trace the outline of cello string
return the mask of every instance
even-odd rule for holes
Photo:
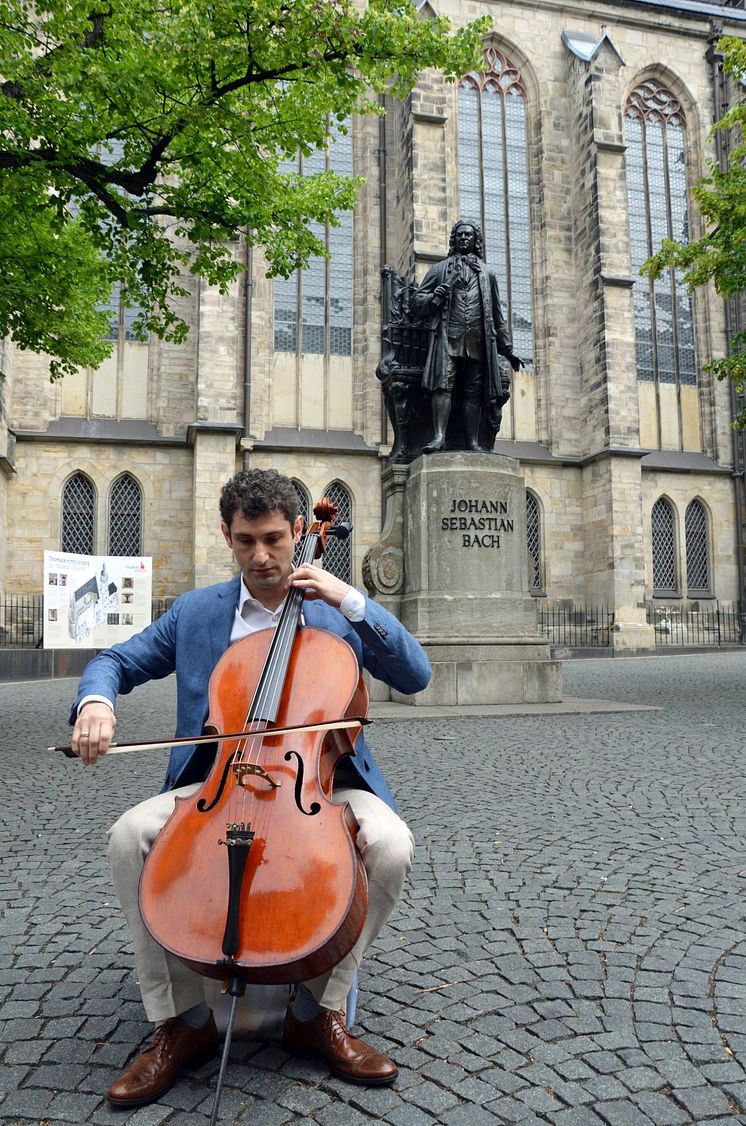
[[[268,719],[279,705],[279,700],[285,681],[279,677],[280,670],[286,667],[299,622],[303,591],[299,588],[292,588],[286,597],[285,605],[273,639],[268,658],[246,718],[244,726],[257,719]],[[317,533],[311,533],[304,539],[301,562],[309,562],[310,553],[308,549],[312,545],[315,552],[315,542],[318,538]]]
[[[299,623],[303,592],[299,587],[288,592],[280,619],[270,648],[270,652],[244,724],[251,731],[251,724],[257,724],[270,717],[275,718],[286,677],[287,666]],[[258,762],[262,747],[262,741],[248,738],[238,745],[232,757],[233,764],[243,765]],[[317,534],[313,532],[305,537],[301,553],[301,562],[308,562],[315,553]],[[241,820],[246,821],[246,808],[249,800],[245,786],[241,786]]]
[[[297,628],[299,601],[296,596],[288,609],[287,602],[273,639],[269,655],[255,696],[245,721],[245,725],[265,721],[272,722],[275,717],[272,712],[277,710],[284,681],[279,674],[286,666]],[[292,594],[297,595],[302,592],[293,590]],[[294,616],[296,621],[289,620]]]
[[[287,679],[289,663],[301,616],[304,592],[300,587],[288,592],[283,610],[260,681],[246,719],[246,726],[253,722],[263,725],[261,729],[266,731],[265,718],[270,725],[276,718]],[[264,749],[262,740],[248,739],[241,743],[234,754],[233,761],[240,764],[258,762],[260,754]],[[306,533],[302,544],[299,563],[313,562],[321,535],[317,532]],[[242,808],[245,814],[247,800],[246,787],[242,787]]]
[[[284,684],[288,661],[300,616],[300,603],[303,591],[296,589],[289,593],[273,639],[269,655],[247,717],[247,726],[256,725],[256,729],[267,730],[267,721],[275,718]],[[261,740],[247,739],[237,751],[234,761],[242,765],[258,763],[263,748]],[[246,823],[249,800],[254,805],[253,794],[247,794],[247,787],[241,786],[241,819]],[[257,823],[252,807],[250,820]]]
[[[301,618],[304,591],[300,588],[294,588],[288,591],[282,613],[272,643],[269,656],[247,718],[251,717],[260,721],[265,719],[270,723],[276,719],[286,682],[290,658]],[[318,532],[307,533],[301,548],[299,563],[313,562],[319,538]],[[264,748],[262,741],[252,740],[241,749],[241,761],[258,762]],[[242,787],[243,793],[242,807],[245,813],[247,802],[246,787]]]

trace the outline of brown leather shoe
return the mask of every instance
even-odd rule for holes
[[[292,1054],[303,1056],[321,1056],[335,1074],[353,1083],[369,1085],[382,1085],[390,1083],[395,1079],[398,1072],[397,1066],[390,1058],[374,1049],[361,1040],[350,1035],[345,1026],[343,1013],[335,1011],[325,1011],[307,1021],[299,1021],[289,1008],[285,1017],[282,1039],[283,1047]]]
[[[172,1087],[182,1066],[200,1064],[214,1055],[218,1045],[218,1033],[212,1013],[205,1027],[193,1029],[179,1017],[168,1019],[156,1029],[152,1046],[132,1061],[122,1074],[112,1085],[107,1093],[107,1098],[110,1104],[117,1107],[135,1107],[153,1102]]]

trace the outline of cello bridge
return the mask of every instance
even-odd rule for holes
[[[238,762],[233,765],[233,770],[236,776],[237,784],[242,786],[246,786],[246,780],[247,776],[252,775],[258,776],[264,780],[274,789],[281,787],[281,782],[272,777],[262,766],[256,763],[244,763]]]

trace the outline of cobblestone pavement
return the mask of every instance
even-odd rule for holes
[[[324,1065],[290,1059],[275,1041],[236,1041],[232,1048],[221,1118],[223,1124],[353,1126],[376,1119],[393,1126],[555,1123],[559,1126],[674,1126],[681,1123],[746,1123],[746,754],[743,737],[746,652],[568,663],[564,681],[569,694],[656,705],[659,710],[608,714],[423,720],[377,723],[373,742],[419,843],[414,871],[404,899],[366,965],[357,1020],[362,1033],[394,1054],[401,1071],[393,1089],[357,1089],[331,1077]],[[216,1062],[189,1073],[158,1103],[131,1113],[109,1109],[102,1094],[128,1058],[149,1036],[132,973],[131,946],[114,900],[104,855],[104,826],[122,810],[161,787],[164,752],[123,756],[89,772],[42,749],[65,736],[71,681],[0,686],[4,787],[0,900],[7,904],[0,926],[0,1123],[78,1123],[183,1126],[208,1122]],[[174,710],[170,687],[162,684],[143,689],[121,706],[121,738],[168,730]]]

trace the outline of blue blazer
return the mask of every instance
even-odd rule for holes
[[[134,637],[98,654],[83,671],[70,721],[74,722],[80,700],[91,694],[103,696],[115,705],[117,695],[131,692],[137,685],[175,673],[177,684],[177,736],[186,736],[201,732],[208,716],[208,681],[215,666],[228,647],[239,597],[241,578],[239,574],[230,581],[193,591],[178,598],[167,613]],[[431,674],[429,660],[421,646],[389,611],[367,598],[364,620],[353,624],[337,610],[318,600],[306,600],[303,609],[305,625],[328,630],[347,641],[355,653],[359,666],[403,694],[411,694],[426,688]],[[213,756],[203,748],[186,745],[171,749],[164,791],[205,779]],[[359,775],[361,784],[394,807],[393,797],[362,733],[356,743],[356,753],[348,760]]]

